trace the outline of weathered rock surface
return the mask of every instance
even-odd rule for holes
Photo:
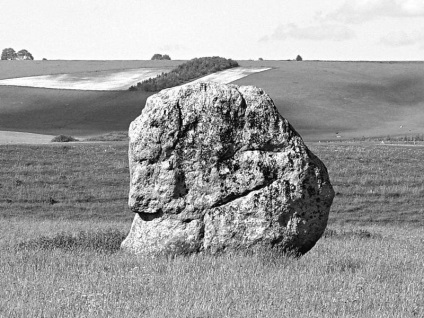
[[[142,254],[185,251],[209,251],[213,253],[228,249],[240,249],[266,246],[301,254],[311,249],[324,232],[334,194],[325,165],[305,146],[299,135],[279,113],[270,97],[261,89],[250,86],[241,86],[206,83],[199,83],[178,88],[164,90],[148,99],[141,115],[131,123],[129,132],[130,142],[129,148],[130,180],[129,206],[136,214],[129,235],[122,244],[123,249]]]

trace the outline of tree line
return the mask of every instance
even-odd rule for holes
[[[233,60],[215,56],[216,57],[208,57],[196,58],[177,66],[176,68],[169,72],[160,74],[154,78],[150,78],[130,87],[129,90],[134,91],[141,90],[149,92],[156,92],[166,88],[174,87],[213,73],[227,69],[239,66],[237,62]]]
[[[1,60],[34,60],[34,58],[30,52],[25,49],[23,49],[17,52],[12,48],[4,48],[1,55]]]

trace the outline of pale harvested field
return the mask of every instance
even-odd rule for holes
[[[90,72],[65,74],[60,74],[36,76],[15,78],[0,80],[0,85],[11,86],[19,86],[43,88],[82,90],[98,90],[102,91],[113,90],[127,90],[130,86],[149,78],[153,78],[162,73],[171,70],[166,68],[138,68],[140,69],[122,70],[114,70]],[[190,83],[205,81],[211,81],[223,83],[229,83],[238,80],[251,74],[271,69],[269,68],[248,68],[238,67],[231,69],[222,71],[198,79]]]
[[[9,144],[42,144],[49,143],[54,136],[50,135],[37,134],[31,133],[20,132],[4,131],[0,131],[0,145]]]
[[[263,72],[272,68],[251,68],[241,67],[237,67],[218,72],[205,76],[189,83],[190,84],[201,82],[205,82],[209,81],[227,84],[235,81],[255,73]]]
[[[84,73],[48,75],[40,76],[26,77],[1,80],[0,85],[15,86],[61,89],[86,90],[127,90],[131,85],[149,78],[154,77],[164,72],[168,72],[170,69],[160,68],[142,68],[137,69],[114,71],[88,72]]]

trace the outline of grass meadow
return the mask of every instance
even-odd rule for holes
[[[149,259],[120,252],[118,246],[129,230],[133,215],[126,206],[129,179],[126,142],[121,142],[41,145],[0,145],[0,317],[286,317],[424,317],[424,160],[424,147],[411,145],[383,145],[375,143],[314,143],[309,146],[326,164],[336,193],[328,228],[324,236],[310,252],[297,260],[267,251],[252,255],[237,253],[214,256],[203,254],[187,256],[165,256]]]
[[[8,61],[0,60],[0,80],[13,78],[35,76],[62,74],[67,74],[93,72],[112,71],[119,71],[140,68],[173,68],[184,62],[176,60],[171,61],[165,60],[80,60],[54,60],[42,61],[38,60],[30,61],[20,61],[16,60],[12,61]]]

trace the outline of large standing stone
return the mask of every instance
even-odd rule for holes
[[[185,251],[209,251],[213,253],[227,249],[240,249],[266,246],[301,254],[311,249],[324,232],[334,194],[325,165],[305,146],[299,135],[279,113],[270,97],[261,89],[250,86],[227,85],[212,83],[199,83],[182,87],[164,90],[148,99],[141,115],[131,123],[129,131],[130,143],[129,147],[130,181],[129,206],[136,213],[130,233],[122,244],[123,249],[142,254]]]

